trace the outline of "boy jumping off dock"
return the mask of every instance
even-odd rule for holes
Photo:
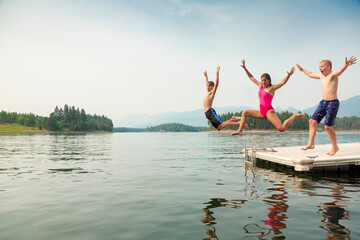
[[[346,70],[348,66],[355,64],[357,60],[353,55],[349,60],[345,57],[345,64],[340,69],[336,71],[332,71],[332,64],[330,60],[322,60],[319,64],[319,69],[322,74],[315,74],[311,72],[304,69],[297,64],[297,68],[311,78],[317,79],[321,79],[322,85],[323,100],[320,101],[319,105],[309,121],[309,142],[305,147],[301,148],[303,150],[312,149],[316,148],[314,142],[317,128],[317,124],[325,117],[324,124],[332,144],[332,149],[326,154],[330,155],[334,155],[338,152],[339,148],[337,144],[336,135],[335,131],[332,127],[335,123],[335,119],[340,105],[337,94],[338,86],[338,77]]]
[[[218,130],[219,131],[227,127],[236,125],[239,126],[241,117],[239,117],[233,116],[230,120],[224,121],[221,120],[217,115],[215,111],[212,107],[212,105],[219,83],[219,74],[220,66],[218,66],[216,70],[216,80],[215,85],[213,81],[208,81],[207,71],[204,72],[206,87],[206,92],[203,99],[203,104],[206,118],[210,121],[214,128]]]

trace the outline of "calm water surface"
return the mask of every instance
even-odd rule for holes
[[[82,239],[86,240],[99,239],[360,239],[360,173],[321,175],[296,175],[259,168],[244,168],[243,137],[232,137],[226,133],[116,133],[111,134],[59,135],[0,135],[0,239]],[[297,133],[277,134],[262,135],[274,146],[303,145],[307,143],[308,134]],[[342,133],[338,135],[338,142],[360,142],[360,134]],[[327,134],[317,134],[316,143],[329,143]]]

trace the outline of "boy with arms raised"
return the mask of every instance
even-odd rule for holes
[[[204,72],[206,87],[207,92],[205,94],[203,100],[203,104],[206,118],[210,121],[213,126],[213,127],[219,131],[227,127],[236,125],[239,126],[241,117],[237,117],[233,116],[230,120],[224,121],[221,120],[217,115],[215,111],[212,107],[212,104],[218,87],[219,81],[219,74],[220,66],[218,66],[216,70],[216,80],[215,85],[213,81],[208,81],[207,71]]]
[[[297,64],[298,69],[304,73],[311,78],[318,79],[322,80],[322,87],[323,99],[309,121],[309,141],[307,145],[300,149],[304,150],[311,149],[315,148],[314,142],[317,128],[317,124],[325,117],[324,124],[332,144],[332,149],[326,154],[331,155],[335,155],[339,149],[337,143],[335,130],[331,127],[335,124],[335,120],[339,107],[339,102],[337,94],[338,86],[338,77],[346,70],[348,66],[355,64],[357,60],[353,55],[349,60],[345,57],[345,64],[340,69],[336,71],[332,71],[332,64],[330,60],[324,60],[319,63],[319,69],[322,74],[315,74],[311,72],[304,69]]]

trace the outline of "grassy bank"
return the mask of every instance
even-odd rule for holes
[[[3,133],[47,133],[50,131],[46,130],[41,130],[37,127],[32,127],[24,126],[20,124],[16,123],[3,123],[5,124],[0,124],[0,134]]]
[[[18,133],[21,134],[25,134],[30,133],[28,134],[35,133],[56,133],[62,134],[64,133],[69,134],[94,133],[112,133],[112,131],[73,131],[66,129],[62,131],[50,131],[45,129],[41,130],[37,127],[32,127],[24,126],[20,124],[16,123],[4,123],[0,124],[0,134],[14,134]]]

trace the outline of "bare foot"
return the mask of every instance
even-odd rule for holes
[[[307,145],[307,146],[300,148],[305,151],[308,149],[314,149],[315,147],[315,145]]]
[[[230,121],[235,122],[236,121],[240,121],[241,119],[241,117],[233,116]]]
[[[237,135],[242,135],[242,132],[238,131],[236,131],[231,134],[232,136]]]
[[[295,118],[301,118],[305,116],[305,114],[294,113],[293,116],[295,116]]]
[[[336,147],[331,149],[331,151],[327,153],[327,155],[331,155],[332,156],[336,154],[339,150],[339,148],[337,145]]]

